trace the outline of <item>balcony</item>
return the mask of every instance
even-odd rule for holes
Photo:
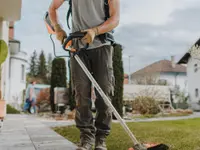
[[[15,21],[20,20],[21,16],[21,10],[22,4],[22,0],[0,0],[0,18],[3,18],[3,20],[8,21]]]

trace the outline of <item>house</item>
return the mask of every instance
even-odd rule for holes
[[[161,85],[167,85],[172,87],[177,86],[179,86],[181,90],[182,89],[187,89],[187,85],[186,68],[185,66],[178,64],[175,63],[174,56],[172,56],[171,58],[171,62],[170,60],[161,60],[147,66],[131,74],[131,79],[133,83],[133,84],[154,85],[156,84]]]
[[[129,75],[128,74],[124,74],[124,82],[122,83],[127,84],[129,83]]]
[[[194,44],[185,54],[178,62],[178,64],[182,64],[187,65],[187,73],[188,87],[189,101],[190,107],[194,110],[200,110],[200,75],[200,49],[199,47],[200,43],[200,39],[194,43]]]
[[[24,91],[26,87],[26,69],[28,64],[27,57],[27,53],[23,51],[21,51],[20,46],[20,41],[14,39],[14,23],[11,22],[9,28],[9,45],[10,57],[9,62],[10,60],[9,67],[9,84],[10,82],[9,89],[9,93],[8,102],[17,108],[19,108],[21,104],[23,101]]]
[[[9,51],[6,60],[2,65],[1,79],[0,90],[1,90],[3,99],[6,100],[6,104],[11,104],[17,108],[19,108],[20,104],[22,103],[23,95],[23,91],[25,90],[26,84],[26,74],[25,72],[27,64],[27,54],[20,49],[20,41],[14,39],[14,22],[20,20],[21,16],[21,9],[22,1],[20,0],[1,0],[0,3],[0,39],[5,41],[7,43]]]

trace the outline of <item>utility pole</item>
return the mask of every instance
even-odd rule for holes
[[[127,56],[129,57],[129,84],[131,84],[131,69],[130,62],[131,64],[130,59],[135,56],[132,55]]]

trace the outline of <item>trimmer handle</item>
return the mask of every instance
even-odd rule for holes
[[[70,33],[69,36],[65,39],[63,39],[63,49],[67,51],[70,51],[75,52],[66,48],[68,47],[68,46],[72,40],[76,38],[80,38],[80,39],[84,37],[85,36],[87,32],[83,32],[77,31],[78,32]],[[83,48],[78,51],[82,50],[86,50],[89,46],[89,44],[85,44],[87,45]]]

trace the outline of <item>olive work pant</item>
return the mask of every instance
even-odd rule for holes
[[[70,61],[71,65],[72,81],[73,88],[75,93],[76,107],[76,113],[75,118],[76,126],[80,131],[80,135],[81,141],[87,142],[93,144],[94,140],[95,140],[95,136],[105,137],[109,135],[111,128],[112,114],[111,109],[107,107],[103,100],[96,89],[95,90],[96,98],[95,105],[97,113],[96,114],[95,122],[94,122],[91,109],[91,87],[92,85],[89,79],[84,72],[77,62],[73,56]],[[114,90],[114,85],[113,64],[112,66],[113,61],[112,56],[113,58],[113,46],[108,45],[78,53],[80,58],[86,66],[93,76],[94,78],[105,93],[110,99],[110,97]]]

